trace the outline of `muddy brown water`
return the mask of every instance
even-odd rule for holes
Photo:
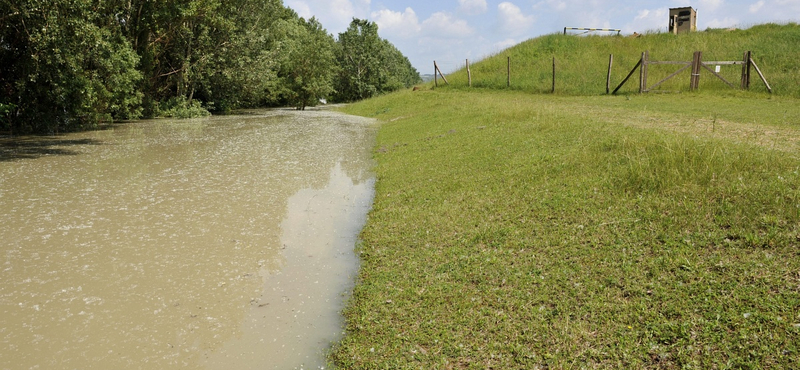
[[[376,130],[371,120],[323,111],[261,111],[254,114],[179,121],[160,120],[129,123],[106,130],[48,138],[30,138],[2,148],[0,160],[0,369],[313,369],[325,367],[325,351],[343,334],[341,313],[359,266],[354,247],[372,201],[374,182],[370,153]]]

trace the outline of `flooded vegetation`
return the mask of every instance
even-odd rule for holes
[[[369,151],[375,138],[371,121],[322,111],[267,111],[252,115],[181,121],[146,121],[117,126],[112,129],[70,135],[56,139],[30,139],[4,145],[0,157],[0,238],[0,368],[157,368],[260,369],[314,368],[324,366],[324,352],[341,333],[340,311],[353,282],[358,264],[353,249],[371,203],[374,182]]]

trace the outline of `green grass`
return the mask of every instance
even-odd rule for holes
[[[649,34],[640,38],[547,36],[528,41],[473,66],[473,89],[467,89],[465,70],[449,75],[450,85],[433,91],[401,92],[348,106],[345,111],[382,120],[375,153],[378,179],[374,206],[362,235],[360,279],[346,313],[347,335],[331,354],[331,360],[341,368],[497,369],[626,368],[677,369],[800,368],[800,100],[800,71],[792,57],[800,39],[800,25],[759,25],[743,31],[707,31],[687,35]],[[737,60],[749,49],[776,91],[768,96],[758,81],[750,93],[731,89],[704,73],[699,93],[634,95],[636,82],[622,89],[622,96],[603,96],[608,53],[615,54],[614,81],[620,81],[646,49],[654,60],[688,60],[694,50],[704,51],[704,60]],[[557,94],[535,94],[549,92],[552,57],[556,56],[558,73]],[[665,90],[686,90],[688,76],[663,85]],[[651,82],[670,74],[670,67],[652,67]],[[740,69],[724,66],[723,75],[736,83]],[[512,57],[512,87],[506,89],[506,59]]]
[[[454,88],[432,91],[402,92],[347,106],[346,112],[382,120],[374,154],[378,164],[375,202],[362,235],[360,280],[346,311],[347,335],[330,356],[340,369],[422,369],[701,368],[797,368],[800,357],[800,228],[800,105],[796,98],[740,92],[633,96],[557,96],[485,89],[466,91]]]
[[[474,88],[507,88],[507,57],[511,58],[511,88],[531,92],[550,92],[552,85],[552,61],[556,57],[556,93],[571,95],[604,95],[610,53],[614,55],[611,90],[615,88],[633,68],[645,50],[649,51],[651,61],[692,61],[693,51],[703,51],[703,61],[742,61],[744,51],[752,51],[754,59],[777,95],[800,97],[800,68],[796,56],[800,50],[800,24],[790,23],[785,25],[767,24],[754,26],[748,29],[731,31],[715,30],[677,35],[665,33],[650,33],[638,38],[619,36],[593,36],[585,37],[555,34],[529,40],[495,55],[471,67]],[[657,89],[668,91],[685,91],[689,89],[690,71],[686,70]],[[680,66],[670,65],[654,65],[649,68],[648,84],[652,85],[678,70]],[[731,88],[706,71],[701,70],[700,90],[727,91]],[[447,76],[452,89],[466,88],[468,80],[465,68]],[[741,66],[722,66],[721,75],[738,87],[740,83]],[[624,93],[638,92],[638,71],[619,92]],[[751,91],[767,91],[754,70],[752,74]]]

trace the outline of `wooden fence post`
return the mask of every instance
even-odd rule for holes
[[[649,92],[648,87],[649,67],[650,63],[649,58],[649,52],[647,49],[644,54],[644,60],[642,65],[643,71],[643,92]]]
[[[702,62],[702,51],[696,51],[693,56],[691,77],[690,88],[693,91],[698,89],[699,87],[700,74],[700,70]]]
[[[754,67],[759,76],[766,86],[767,89],[770,94],[773,92],[771,87],[757,65],[751,57],[750,62],[750,64]]]
[[[609,61],[608,71],[607,75],[606,90],[606,94],[609,94],[610,90],[610,83],[611,73],[613,62],[613,54],[610,54]]]
[[[640,94],[647,91],[647,67],[648,65],[649,51],[643,52],[641,57],[640,76],[640,81],[639,92]]]
[[[552,80],[552,84],[551,93],[554,93],[555,91],[556,77],[556,59],[557,58],[553,57],[552,66],[552,76],[553,74]]]
[[[434,60],[435,74],[434,72],[435,80],[435,85],[438,86],[438,81],[436,81],[436,74],[438,73],[441,77],[445,84],[449,85],[449,83],[444,75],[438,67],[438,66]]]
[[[435,87],[438,87],[438,74],[437,76],[438,71],[438,67],[436,62],[434,59],[434,77]]]
[[[511,59],[512,58],[508,57],[507,68],[507,87],[510,87],[511,77]]]
[[[470,67],[469,61],[470,60],[466,59],[466,68],[468,75],[468,86],[471,87],[472,83],[472,79]]]
[[[745,90],[749,90],[750,84],[750,67],[751,51],[744,52],[742,71],[741,82],[741,89]]]

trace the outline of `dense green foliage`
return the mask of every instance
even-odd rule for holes
[[[136,117],[141,96],[136,87],[142,75],[135,67],[139,59],[129,44],[112,12],[97,11],[90,2],[78,0],[32,0],[20,1],[8,0],[0,3],[0,12],[3,16],[0,37],[0,104],[13,106],[2,122],[7,127],[19,131],[56,132],[65,128],[90,128],[99,120],[112,117],[127,118]]]
[[[280,31],[285,32],[281,46],[281,71],[284,93],[290,104],[302,109],[308,106],[315,106],[320,97],[326,97],[334,91],[333,78],[337,70],[334,52],[337,44],[329,37],[316,19],[313,18],[307,22],[290,20],[281,24]]]
[[[377,25],[355,19],[352,24],[369,29],[369,38],[341,38],[338,42],[314,19],[304,20],[278,0],[187,0],[165,1],[139,0],[120,1],[72,0],[1,0],[0,8],[0,129],[17,133],[36,132],[47,133],[95,127],[101,121],[149,116],[194,116],[246,107],[292,105],[302,108],[316,104],[321,98],[336,97],[349,101],[408,86],[419,81],[419,75],[397,49],[377,36]],[[352,94],[348,67],[340,66],[344,49],[348,50],[348,59],[363,60],[374,57],[380,62],[364,65],[360,70],[369,80],[354,79],[369,93]]]
[[[337,101],[354,101],[372,97],[378,94],[397,90],[402,87],[407,87],[421,81],[419,75],[404,55],[391,44],[378,36],[378,28],[376,24],[369,21],[354,19],[347,31],[339,35],[338,61],[341,68],[337,83]]]
[[[741,30],[709,30],[686,34],[650,33],[637,37],[611,36],[581,36],[554,34],[528,40],[471,66],[473,88],[507,88],[507,60],[511,57],[511,89],[533,92],[549,93],[552,87],[553,57],[556,62],[556,93],[572,95],[595,95],[604,94],[610,54],[614,56],[611,80],[613,90],[634,67],[644,51],[649,51],[651,61],[692,61],[693,51],[703,51],[703,61],[742,61],[744,51],[752,51],[754,59],[777,95],[800,97],[800,65],[795,57],[800,51],[800,24],[790,23],[785,25],[765,24]],[[730,87],[703,68],[700,79],[700,91],[728,91]],[[666,91],[689,91],[690,70],[687,70],[657,88]],[[679,65],[650,65],[648,83],[651,86],[679,69]],[[721,76],[738,87],[742,68],[738,65],[721,66]],[[468,85],[467,70],[463,69],[448,76],[449,88],[463,88]],[[620,91],[624,93],[638,92],[638,71]],[[751,80],[751,91],[767,91],[754,70]]]

